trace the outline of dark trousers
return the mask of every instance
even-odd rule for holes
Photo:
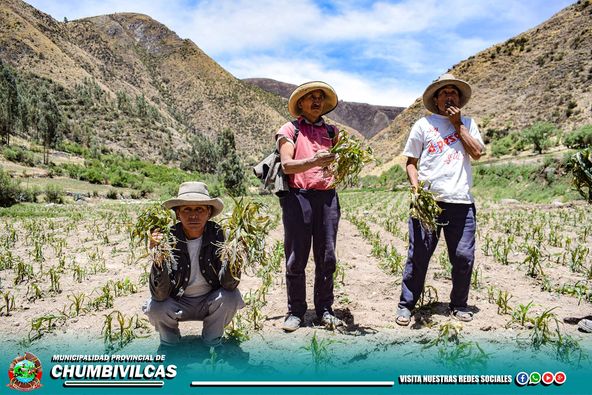
[[[403,274],[402,289],[399,306],[412,310],[417,302],[423,290],[429,262],[437,245],[442,228],[443,229],[449,257],[452,267],[452,290],[450,296],[450,309],[466,307],[467,303],[474,260],[476,224],[475,204],[460,204],[439,202],[443,210],[438,222],[446,225],[438,226],[436,231],[432,232],[424,230],[417,219],[409,218],[409,245],[408,256]]]
[[[339,201],[335,190],[324,191],[291,189],[289,193],[280,198],[284,228],[284,246],[286,261],[286,279],[288,302],[288,313],[300,317],[304,315],[307,309],[305,271],[312,243],[315,266],[314,301],[316,313],[320,318],[325,311],[333,312],[331,308],[334,300],[333,284],[333,276],[336,266],[335,247],[340,211]]]

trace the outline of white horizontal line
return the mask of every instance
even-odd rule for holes
[[[195,381],[191,382],[191,387],[273,387],[390,387],[394,386],[394,381]]]
[[[65,381],[63,385],[66,387],[128,387],[132,386],[143,387],[160,387],[164,386],[164,381],[123,380],[117,381],[111,380],[103,381],[99,380],[95,380],[81,381],[75,380],[73,381]]]

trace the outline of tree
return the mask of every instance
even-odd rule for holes
[[[124,113],[129,115],[132,111],[132,107],[130,101],[130,100],[126,93],[122,91],[118,91],[116,94],[117,100],[117,108]]]
[[[41,94],[41,98],[39,108],[39,121],[38,128],[41,133],[44,149],[44,164],[49,164],[49,148],[55,147],[60,138],[59,128],[62,118],[60,111],[53,95],[47,91],[44,90]]]
[[[142,95],[136,96],[136,112],[137,116],[141,118],[145,118],[147,116],[148,112],[148,107],[147,103],[143,94]]]
[[[533,150],[540,154],[546,149],[550,146],[550,137],[556,134],[558,130],[556,126],[550,123],[546,122],[538,122],[523,131],[523,135],[526,141],[533,144]]]
[[[182,160],[180,165],[181,169],[186,170],[197,171],[202,173],[215,174],[217,169],[218,163],[220,163],[221,156],[217,144],[201,133],[197,133],[192,139],[190,143],[190,148],[186,159]]]
[[[220,152],[220,157],[222,160],[219,166],[219,173],[223,179],[224,185],[228,192],[232,196],[237,196],[244,195],[246,191],[244,184],[245,174],[236,150],[235,145],[234,135],[232,131],[228,129],[225,129],[218,138],[218,145]]]
[[[2,143],[8,145],[10,144],[10,136],[13,132],[18,121],[19,115],[19,99],[18,90],[15,77],[8,66],[5,66],[0,60],[0,135],[2,139]]]

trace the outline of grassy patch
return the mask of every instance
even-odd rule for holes
[[[559,162],[556,167],[535,164],[529,165],[516,165],[512,164],[494,165],[478,165],[474,167],[474,186],[473,191],[476,197],[486,200],[498,201],[505,198],[510,198],[522,201],[538,203],[549,202],[559,199],[563,201],[580,200],[579,194],[572,188],[570,177],[563,171]]]

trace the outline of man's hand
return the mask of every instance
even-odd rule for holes
[[[316,152],[311,162],[315,165],[313,166],[325,167],[331,164],[335,159],[336,154],[333,154],[326,150],[322,150]]]
[[[164,236],[163,235],[158,228],[151,233],[149,243],[149,248],[152,249],[162,242]]]
[[[460,108],[456,107],[452,104],[447,102],[446,107],[446,114],[448,117],[450,121],[457,130],[459,129],[462,124],[461,117],[461,112]]]
[[[149,243],[149,247],[151,250],[156,248],[163,240],[164,236],[158,228],[151,233]],[[153,263],[157,268],[162,269],[162,264],[164,260],[164,255],[162,251],[156,250],[153,256]]]

